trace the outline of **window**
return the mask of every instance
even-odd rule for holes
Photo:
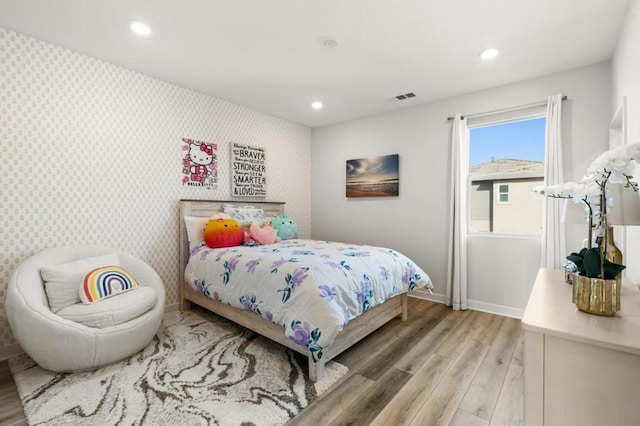
[[[509,202],[509,185],[507,184],[500,184],[499,186],[498,199],[498,203],[501,204],[508,204]]]
[[[469,177],[468,181],[470,209],[469,220],[469,232],[488,232],[519,235],[542,235],[542,218],[543,198],[531,190],[544,184],[545,111],[544,107],[536,111],[511,111],[505,117],[489,115],[476,120],[470,116],[467,125],[469,129]]]

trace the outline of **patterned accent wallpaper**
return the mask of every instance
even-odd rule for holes
[[[166,285],[168,305],[178,302],[178,202],[179,198],[230,200],[230,144],[234,142],[264,148],[267,185],[267,201],[286,201],[286,212],[297,221],[302,237],[311,237],[310,171],[311,167],[311,131],[307,127],[208,96],[13,32],[0,28],[0,349],[15,343],[5,316],[4,303],[7,284],[14,269],[29,256],[46,248],[77,244],[93,244],[116,248],[140,257],[156,269]],[[183,138],[215,143],[218,147],[218,181],[217,190],[182,186]]]

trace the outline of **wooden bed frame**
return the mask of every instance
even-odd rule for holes
[[[267,216],[284,213],[284,203],[276,202],[209,201],[201,200],[180,200],[180,282],[179,293],[181,310],[190,309],[190,303],[194,303],[308,357],[309,377],[314,382],[322,379],[324,372],[324,364],[392,319],[399,315],[403,321],[407,319],[407,292],[400,294],[388,300],[384,303],[376,306],[350,321],[338,335],[332,344],[324,349],[322,359],[314,363],[306,348],[297,345],[286,336],[283,326],[272,323],[254,313],[225,305],[201,294],[189,286],[184,279],[184,273],[188,259],[189,251],[186,229],[183,217],[188,216],[208,217],[223,210],[223,204],[250,205],[263,208]]]

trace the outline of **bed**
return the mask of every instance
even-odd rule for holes
[[[180,200],[180,310],[188,309],[194,303],[277,342],[308,357],[308,374],[312,381],[321,380],[327,362],[363,338],[395,317],[407,318],[407,292],[418,287],[433,288],[428,275],[404,255],[388,248],[314,240],[292,239],[261,246],[242,246],[211,249],[193,233],[209,218],[231,205],[260,209],[269,218],[284,213],[284,202],[241,202],[190,200]]]

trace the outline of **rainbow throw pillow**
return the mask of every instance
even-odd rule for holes
[[[86,274],[82,283],[79,293],[80,298],[84,304],[88,304],[96,302],[104,299],[139,287],[138,283],[127,271],[120,267],[116,266],[108,266],[95,269]]]

